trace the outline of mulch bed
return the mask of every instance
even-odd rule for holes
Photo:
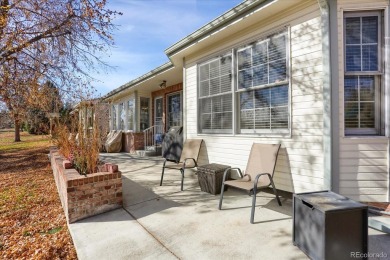
[[[77,257],[70,234],[68,230],[65,216],[61,205],[47,154],[49,152],[47,148],[33,148],[16,151],[13,151],[0,153],[0,259],[77,259]]]

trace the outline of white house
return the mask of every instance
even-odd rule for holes
[[[113,104],[111,128],[127,128],[117,119],[128,111],[120,105],[135,96],[135,107],[136,115],[133,122],[141,130],[142,119],[151,127],[162,120],[167,130],[169,118],[169,105],[164,93],[164,115],[153,110],[157,107],[159,86],[165,81],[170,85],[182,84],[180,95],[180,120],[174,123],[183,125],[185,138],[202,138],[205,142],[201,155],[201,160],[245,168],[252,142],[269,143],[281,143],[282,147],[276,167],[275,182],[278,189],[294,192],[312,191],[329,189],[360,201],[389,201],[390,76],[389,71],[390,48],[388,40],[389,30],[389,0],[255,0],[242,3],[171,46],[165,51],[171,62],[109,93],[104,98]],[[154,106],[142,106],[141,96],[148,97]],[[141,114],[143,110],[152,116],[143,119]]]

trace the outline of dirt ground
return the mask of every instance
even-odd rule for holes
[[[22,142],[13,143],[13,132],[0,129],[0,259],[78,259],[68,230],[65,216],[61,205],[47,154],[51,139],[47,136],[36,136],[22,133]]]

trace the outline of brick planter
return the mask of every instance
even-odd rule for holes
[[[62,205],[67,219],[70,224],[78,220],[116,209],[122,207],[122,184],[121,173],[116,165],[111,165],[111,167],[107,167],[112,172],[100,172],[86,175],[88,176],[81,175],[74,169],[65,169],[66,163],[63,158],[59,155],[58,151],[54,149],[50,151],[50,158],[54,176]]]

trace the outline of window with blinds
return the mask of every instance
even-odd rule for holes
[[[380,111],[381,105],[380,103],[381,97],[380,85],[382,73],[380,64],[381,48],[381,16],[380,12],[369,12],[365,13],[347,12],[344,17],[344,39],[345,55],[344,64],[345,68],[344,83],[344,125],[346,134],[378,134],[380,131]]]
[[[199,98],[199,107],[198,111],[199,123],[199,133],[233,133],[233,125],[232,121],[233,115],[232,84],[232,56],[229,52],[229,54],[222,56],[199,65],[199,88],[198,92]]]
[[[287,47],[287,33],[281,33],[270,37],[239,49],[237,52],[237,69],[238,73],[237,82],[237,91],[239,94],[239,104],[240,108],[239,119],[240,123],[239,127],[241,133],[268,133],[277,132],[289,129],[289,86],[287,68],[288,68]]]

